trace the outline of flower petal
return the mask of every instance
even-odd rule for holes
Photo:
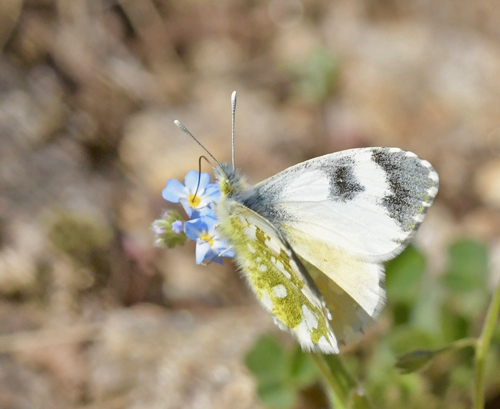
[[[217,218],[215,217],[215,213],[210,213],[203,215],[199,219],[202,220],[206,227],[207,231],[211,236],[215,236],[215,227],[217,224]]]
[[[189,202],[187,198],[181,198],[180,201],[181,204],[189,218],[192,218],[193,210],[194,210],[189,204]]]
[[[203,261],[210,263],[214,262],[218,264],[222,264],[222,259],[219,255],[218,252],[214,251],[213,247],[212,247],[209,252],[206,253]]]
[[[221,193],[218,185],[216,184],[209,184],[205,190],[203,196],[204,201],[206,201],[208,205],[209,204],[215,202],[216,204],[219,200]]]
[[[199,194],[203,195],[203,192],[207,186],[210,182],[210,176],[207,172],[201,173],[195,170],[190,170],[186,175],[184,182],[191,193],[193,193],[196,191],[196,187],[198,187],[198,195]],[[200,181],[200,185],[198,186],[198,180]]]
[[[196,245],[196,264],[201,264],[205,259],[206,255],[210,252],[211,248],[209,243],[207,242],[202,241],[198,241]]]
[[[223,265],[223,261],[221,257],[218,257],[213,260],[212,261],[218,264]]]
[[[162,197],[166,200],[173,203],[178,203],[181,198],[187,197],[186,192],[186,187],[182,183],[177,180],[173,179],[168,179],[165,187],[162,192]]]
[[[204,217],[208,217],[212,218],[216,220],[217,219],[213,208],[209,206],[207,206],[197,209],[193,209],[191,214],[190,217],[192,220]]]
[[[186,174],[185,179],[185,184],[188,189],[189,189],[190,193],[194,193],[195,190],[198,183],[199,176],[199,172],[194,170],[191,170]]]
[[[230,249],[226,251],[222,254],[222,257],[226,257],[231,258],[235,256],[235,251],[234,249]]]
[[[178,220],[176,220],[171,224],[172,230],[175,234],[180,234],[183,230],[183,225],[182,221]]]
[[[195,220],[190,220],[186,222],[185,223],[185,232],[188,238],[192,240],[196,240],[207,230],[207,226],[206,225],[202,220],[203,219],[193,219]]]
[[[202,193],[210,182],[210,177],[209,173],[205,172],[201,174],[197,171],[192,170],[187,173],[185,179],[185,184],[191,193],[195,192],[198,186],[198,193]],[[199,186],[197,185],[199,180]]]
[[[210,174],[206,172],[200,174],[200,181],[199,190],[204,191],[210,183]]]

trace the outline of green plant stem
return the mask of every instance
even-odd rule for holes
[[[485,389],[484,380],[484,368],[485,360],[497,321],[500,309],[500,283],[495,292],[492,300],[489,306],[484,325],[480,336],[477,342],[475,358],[475,386],[474,409],[484,409],[484,393]]]
[[[436,351],[437,353],[449,351],[455,351],[468,347],[476,347],[478,342],[477,338],[469,337],[467,338],[460,339],[458,340],[453,342],[447,346],[440,349]]]
[[[347,409],[349,402],[349,393],[355,383],[345,369],[339,357],[335,356],[329,357],[335,361],[329,365],[324,356],[320,353],[311,353],[311,356],[316,364],[328,388],[328,392],[333,396],[336,403],[342,405],[339,409]]]

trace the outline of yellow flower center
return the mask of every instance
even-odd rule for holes
[[[195,208],[197,208],[200,204],[201,200],[199,196],[191,195],[188,198],[189,206]]]
[[[199,237],[199,238],[204,241],[209,243],[210,246],[213,246],[213,240],[211,236],[207,233],[204,234]]]

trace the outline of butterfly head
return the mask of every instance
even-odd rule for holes
[[[232,197],[233,196],[239,194],[246,189],[247,184],[243,177],[235,170],[232,164],[228,163],[221,163],[214,168],[214,173],[216,181],[219,186],[222,196]]]

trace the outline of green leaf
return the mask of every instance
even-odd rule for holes
[[[487,247],[483,244],[473,240],[463,239],[454,243],[449,249],[449,267],[443,279],[448,288],[453,291],[466,293],[487,288],[488,266],[489,262],[488,251]]]
[[[419,298],[416,300],[411,309],[410,317],[409,321],[413,327],[431,334],[439,334],[442,328],[439,312],[446,294],[442,287],[432,278],[428,278],[423,284]]]
[[[445,304],[441,309],[441,330],[443,337],[443,341],[447,343],[452,342],[459,339],[467,337],[469,333],[469,322],[461,315],[453,311]]]
[[[291,358],[290,374],[292,378],[293,382],[295,382],[298,387],[303,388],[309,386],[318,380],[318,373],[317,368],[315,364],[308,354],[304,353],[299,346],[297,346]]]
[[[418,295],[421,281],[425,271],[425,260],[422,254],[410,244],[407,249],[396,258],[386,263],[386,287],[389,300],[403,302],[412,303]]]
[[[292,408],[295,404],[297,400],[297,391],[293,388],[283,383],[278,382],[274,383],[263,383],[259,384],[257,391],[259,397],[263,403],[267,406],[271,408],[279,409],[283,409]]]
[[[397,355],[401,354],[409,350],[420,349],[433,349],[435,342],[432,336],[428,332],[409,325],[396,327],[387,337],[386,340],[393,353]]]
[[[453,370],[450,374],[450,381],[454,385],[460,388],[462,391],[467,392],[471,389],[471,380],[474,376],[474,369],[472,366],[464,364],[455,364]]]
[[[250,371],[258,378],[261,380],[274,379],[285,379],[287,374],[287,364],[282,346],[272,337],[268,336],[262,336],[248,353],[245,359],[245,364]]]
[[[482,290],[477,290],[470,292],[454,293],[450,295],[446,301],[447,307],[457,315],[460,315],[471,322],[475,321],[485,313],[488,304],[490,300],[489,295],[484,289]]]
[[[406,374],[414,372],[423,368],[427,366],[432,360],[435,356],[436,352],[432,350],[415,350],[408,353],[398,357],[395,366],[396,368],[400,369],[401,373]]]
[[[393,321],[395,326],[407,324],[411,318],[411,314],[412,310],[410,304],[403,302],[396,302],[392,304],[392,315]]]

